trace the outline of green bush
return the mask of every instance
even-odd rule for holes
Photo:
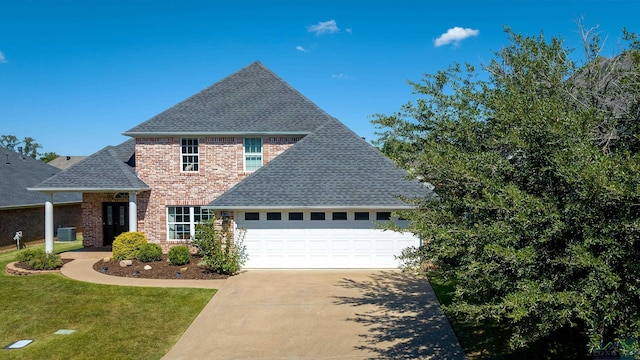
[[[184,265],[190,263],[190,258],[191,256],[189,248],[185,245],[177,245],[179,246],[174,246],[170,248],[167,256],[169,264],[174,265]]]
[[[32,259],[37,258],[42,258],[47,255],[44,249],[45,248],[38,247],[36,248],[28,248],[17,253],[16,257],[16,261],[21,262],[30,262]]]
[[[137,253],[136,258],[143,262],[150,262],[157,261],[161,260],[162,253],[162,249],[160,245],[153,243],[146,243],[141,245]]]
[[[112,245],[112,255],[115,260],[130,260],[135,258],[141,246],[147,243],[146,236],[141,232],[126,232],[117,236],[114,241]]]
[[[246,249],[242,242],[244,233],[239,231],[234,242],[232,244],[232,234],[228,227],[218,230],[214,228],[214,220],[212,219],[196,226],[196,236],[193,243],[199,250],[199,252],[202,257],[202,264],[211,268],[212,270],[221,274],[233,275],[239,272],[242,266],[247,261]]]
[[[63,266],[63,262],[59,254],[47,254],[43,252],[44,256],[37,256],[33,258],[29,261],[29,265],[32,269],[37,270],[52,270],[57,269]]]

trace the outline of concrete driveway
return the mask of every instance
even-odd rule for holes
[[[391,270],[249,270],[227,280],[164,359],[465,359],[464,354],[426,279],[412,276]]]

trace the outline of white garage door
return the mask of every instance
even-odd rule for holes
[[[397,268],[400,262],[395,258],[406,246],[419,246],[419,239],[411,234],[378,230],[375,225],[376,217],[386,213],[369,212],[368,220],[363,217],[364,212],[358,212],[360,220],[355,220],[356,212],[347,212],[345,221],[343,212],[338,212],[338,217],[334,221],[334,213],[330,211],[314,212],[315,218],[320,218],[319,214],[324,213],[325,220],[311,220],[311,212],[293,212],[296,219],[302,216],[303,220],[289,220],[289,212],[266,212],[236,213],[235,219],[238,229],[244,229],[244,243],[249,258],[244,268]]]

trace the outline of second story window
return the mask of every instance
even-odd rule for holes
[[[262,138],[245,138],[244,141],[244,170],[247,172],[252,172],[258,169],[262,166]]]
[[[197,138],[182,138],[181,141],[181,171],[186,172],[199,172],[199,151],[198,146],[199,142]]]

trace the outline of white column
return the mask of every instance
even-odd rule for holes
[[[130,192],[129,195],[129,231],[132,232],[136,232],[137,230],[137,214],[136,193],[134,192]]]
[[[53,193],[50,193],[50,199],[45,202],[45,249],[46,253],[53,253],[54,235],[54,231],[53,208]]]

